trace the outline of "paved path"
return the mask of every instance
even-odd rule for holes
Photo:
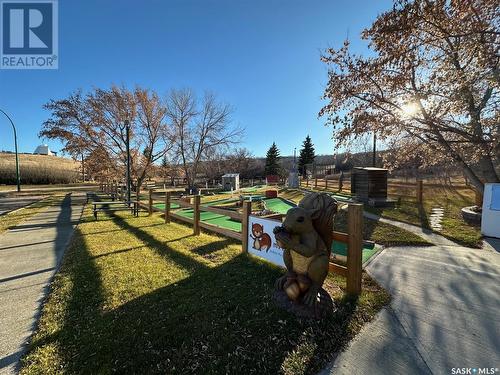
[[[378,221],[390,224],[413,233],[421,237],[431,243],[436,245],[451,246],[458,246],[458,244],[448,239],[443,236],[433,232],[433,231],[428,229],[424,229],[418,226],[402,222],[384,218],[369,212],[364,211],[364,217],[369,219]]]
[[[0,197],[0,216],[12,211],[28,205],[33,203],[43,198],[43,196],[22,196],[18,197]]]
[[[368,265],[367,271],[392,294],[393,300],[390,307],[382,311],[372,323],[366,325],[350,345],[323,374],[451,374],[454,367],[489,368],[500,368],[500,256],[499,251],[470,249],[465,247],[433,246],[429,247],[399,247],[387,248]]]
[[[54,274],[75,226],[81,217],[84,199],[84,195],[67,194],[60,206],[52,206],[11,230],[0,235],[0,375],[14,373],[19,359],[22,355],[27,341],[33,332],[42,302],[46,294],[50,281]]]

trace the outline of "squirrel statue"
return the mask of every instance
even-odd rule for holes
[[[291,300],[298,302],[301,298],[302,303],[311,306],[316,305],[318,292],[321,288],[328,273],[332,241],[333,222],[337,209],[337,201],[326,193],[310,193],[301,200],[298,206],[293,208],[288,211],[282,226],[274,229],[276,240],[283,249],[283,259],[288,272],[276,281],[276,289],[283,290]]]

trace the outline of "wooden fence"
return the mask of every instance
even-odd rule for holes
[[[135,198],[139,207],[144,209],[151,215],[155,212],[162,212],[167,225],[173,219],[193,225],[193,235],[199,235],[201,228],[242,242],[242,251],[247,253],[248,245],[248,225],[251,212],[251,202],[244,201],[242,207],[242,213],[220,208],[201,205],[201,195],[191,196],[183,198],[173,195],[171,191],[157,192],[153,189],[148,189],[148,202],[143,204],[140,200],[140,192],[136,192]],[[348,233],[332,231],[332,240],[347,244],[347,262],[345,266],[330,261],[329,270],[342,276],[346,277],[346,289],[349,294],[360,294],[362,277],[362,253],[363,239],[362,235],[363,225],[363,204],[348,204]],[[200,220],[200,212],[209,212],[227,216],[234,220],[242,223],[242,231],[239,232],[206,223]],[[126,200],[126,195],[122,187],[115,183],[103,183],[100,187],[103,192],[109,194],[115,194],[119,199]],[[193,219],[172,211],[172,204],[176,204],[181,208],[193,209]],[[164,202],[165,208],[161,209],[154,206],[154,201]]]

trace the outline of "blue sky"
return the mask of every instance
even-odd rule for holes
[[[112,83],[132,87],[136,85],[153,88],[162,96],[171,88],[190,87],[200,94],[205,90],[214,91],[220,99],[234,106],[233,122],[247,128],[243,144],[256,156],[263,156],[274,140],[283,154],[292,154],[294,146],[299,148],[306,135],[310,134],[319,154],[333,153],[331,131],[317,115],[323,103],[321,98],[327,75],[326,67],[319,60],[321,50],[328,47],[339,47],[348,34],[354,50],[363,53],[367,51],[366,43],[360,40],[360,31],[371,24],[378,14],[391,7],[391,1],[311,1],[175,0],[103,0],[59,0],[59,70],[0,70],[0,107],[11,115],[17,125],[20,152],[32,152],[39,143],[48,143],[54,151],[61,148],[60,142],[38,139],[41,123],[49,117],[42,105],[52,98],[63,98],[76,89],[88,90],[94,87],[109,87]],[[0,149],[13,150],[12,130],[6,119],[0,116]]]

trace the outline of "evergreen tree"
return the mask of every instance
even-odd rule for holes
[[[278,175],[279,173],[280,167],[279,162],[280,154],[279,150],[274,142],[273,143],[272,145],[267,152],[266,156],[265,173],[267,175]]]
[[[309,135],[307,135],[300,151],[298,165],[300,175],[301,173],[305,178],[306,174],[306,165],[314,162],[315,158],[315,153],[314,146]]]

